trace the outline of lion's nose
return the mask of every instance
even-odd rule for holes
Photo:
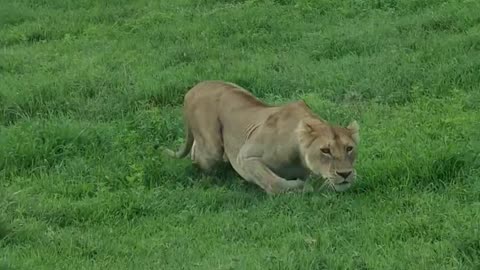
[[[352,172],[353,171],[338,172],[339,171],[335,172],[340,176],[344,178],[345,180]]]

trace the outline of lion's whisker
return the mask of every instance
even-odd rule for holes
[[[320,186],[319,191],[320,191],[327,185],[331,186],[331,181],[329,179],[325,179],[324,183]]]

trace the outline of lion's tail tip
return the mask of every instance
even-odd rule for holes
[[[177,158],[176,152],[172,150],[165,147],[163,149],[163,153],[164,153],[169,156],[175,158]]]

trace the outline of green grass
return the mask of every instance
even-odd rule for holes
[[[98,1],[88,0],[14,1],[0,0],[0,269],[439,269],[480,269],[480,2],[469,0],[282,0],[266,1],[254,0]],[[181,105],[184,93],[198,81],[210,79],[228,80],[242,85],[270,104],[303,98],[322,117],[341,125],[357,118],[361,127],[361,147],[358,162],[359,182],[347,193],[288,194],[271,198],[254,186],[243,182],[233,171],[224,168],[213,174],[201,174],[186,160],[171,160],[160,154],[160,146],[177,147],[183,140]]]

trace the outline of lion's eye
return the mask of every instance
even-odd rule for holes
[[[325,154],[330,154],[331,153],[329,148],[321,148],[321,151]]]
[[[353,149],[353,147],[352,146],[348,146],[346,149],[347,152],[351,152]]]

